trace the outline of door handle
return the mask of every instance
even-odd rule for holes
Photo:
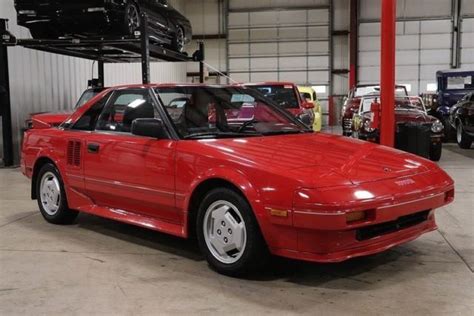
[[[89,143],[87,146],[88,152],[91,153],[98,153],[99,151],[100,145],[95,143]]]

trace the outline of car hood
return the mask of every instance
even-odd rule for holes
[[[413,122],[426,123],[432,123],[437,120],[436,118],[431,116],[427,114],[422,111],[409,109],[403,109],[397,108],[395,111],[395,119],[397,123]]]
[[[224,139],[202,142],[207,146],[216,149],[230,160],[285,177],[290,177],[308,187],[323,187],[362,183],[417,174],[428,171],[431,166],[430,162],[419,157],[401,151],[371,143],[345,137],[320,133],[313,133],[309,134],[288,135],[234,139]]]

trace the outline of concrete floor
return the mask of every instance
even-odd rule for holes
[[[0,169],[0,315],[74,314],[121,315],[180,314],[196,313],[201,314],[227,313],[234,314],[297,314],[427,314],[474,315],[474,149],[462,151],[455,145],[447,145],[440,165],[456,180],[456,202],[437,212],[439,231],[430,233],[417,240],[377,255],[353,260],[339,264],[312,264],[276,258],[265,274],[246,280],[229,278],[216,274],[209,269],[193,242],[83,214],[79,218],[76,224],[69,226],[55,226],[46,223],[38,212],[36,202],[29,199],[29,181],[16,169]]]

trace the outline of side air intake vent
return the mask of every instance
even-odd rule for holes
[[[68,142],[67,149],[67,164],[71,166],[74,166],[79,167],[81,162],[81,142],[76,140],[71,140]]]

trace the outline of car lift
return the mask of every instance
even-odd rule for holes
[[[200,62],[199,81],[204,83],[204,67],[205,51],[203,42],[199,42],[199,49],[192,56],[174,51],[150,42],[147,27],[147,14],[142,14],[141,18],[142,22],[140,31],[135,33],[133,37],[81,38],[63,38],[51,40],[33,39],[18,39],[9,32],[7,27],[8,19],[0,19],[0,114],[2,118],[3,140],[3,156],[4,167],[13,166],[13,142],[8,64],[7,47],[20,46],[41,51],[98,61],[98,85],[104,87],[104,63],[125,63],[141,61],[142,69],[142,84],[150,84],[150,62],[155,61],[182,62]]]

